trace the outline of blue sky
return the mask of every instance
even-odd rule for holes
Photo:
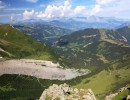
[[[129,4],[130,6],[130,0],[0,0],[0,22],[8,22],[22,20],[34,18],[35,19],[40,19],[56,17],[86,17],[93,16],[110,17],[114,17],[124,19],[130,19],[130,9]]]

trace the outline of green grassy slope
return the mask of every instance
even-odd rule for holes
[[[39,98],[44,90],[45,89],[46,89],[53,84],[61,84],[66,83],[72,86],[76,85],[77,84],[81,81],[84,76],[82,77],[78,77],[74,79],[66,81],[53,80],[39,79],[34,77],[22,75],[11,75],[8,74],[0,76],[0,100],[35,100]]]
[[[130,82],[129,75],[130,77],[130,68],[126,67],[120,69],[113,67],[113,69],[109,70],[103,70],[99,72],[96,72],[96,74],[91,73],[88,75],[87,75],[70,80],[61,81],[55,80],[48,80],[40,79],[33,77],[21,75],[4,75],[0,76],[0,99],[7,98],[5,99],[10,99],[14,98],[17,100],[21,99],[22,100],[29,100],[29,99],[33,100],[38,99],[44,90],[45,89],[47,89],[50,85],[55,84],[61,84],[66,83],[72,86],[81,89],[79,88],[87,89],[91,88],[93,91],[97,99],[98,100],[104,100],[105,96],[111,94],[109,93],[114,93],[119,89],[122,87],[123,87],[128,83]],[[16,99],[17,97],[18,99]]]
[[[63,59],[66,59],[66,64],[68,67],[83,68],[87,68],[89,69],[93,72],[89,74],[81,77],[78,77],[72,80],[66,81],[59,81],[43,80],[32,77],[14,75],[4,75],[0,77],[0,89],[1,93],[0,98],[5,98],[3,97],[12,98],[31,99],[35,99],[39,97],[44,89],[48,87],[50,85],[54,83],[60,84],[61,83],[67,83],[73,86],[74,87],[87,89],[90,88],[93,90],[95,95],[98,100],[104,100],[105,96],[111,94],[109,93],[114,92],[128,83],[130,83],[130,77],[129,79],[130,73],[130,48],[126,47],[125,43],[111,38],[110,37],[115,37],[115,38],[119,36],[114,34],[113,31],[108,34],[110,35],[106,34],[108,31],[93,29],[89,29],[85,30],[79,31],[67,36],[61,37],[56,48],[55,48],[59,54],[60,54]],[[52,50],[31,38],[31,37],[26,36],[26,39],[23,34],[19,31],[15,29],[8,25],[5,25],[4,28],[1,28],[0,43],[0,47],[4,50],[10,53],[12,57],[19,58],[23,57],[26,58],[47,59],[53,60],[53,57],[57,57],[58,58],[57,56],[52,56],[54,52],[52,52]],[[19,33],[23,35],[17,36],[17,37],[21,37],[23,39],[18,39],[15,37],[18,31]],[[12,33],[14,35],[6,35],[7,32],[6,30],[12,28],[8,32]],[[22,51],[28,52],[27,53],[27,54],[23,52]],[[31,42],[26,41],[29,39]],[[16,30],[13,32],[11,30]],[[10,50],[15,50],[14,52]],[[123,44],[118,44],[118,43],[122,43]],[[15,41],[13,40],[11,39],[15,39]],[[14,48],[18,48],[18,50],[16,49]],[[39,82],[38,80],[40,80],[40,84]],[[31,45],[29,44],[32,43]]]
[[[119,34],[116,34],[116,32],[103,29],[87,29],[85,30],[77,31],[70,35],[61,37],[57,44],[57,47],[55,48],[60,54],[62,58],[66,58],[66,60],[69,64],[68,63],[68,67],[83,68],[87,68],[91,70],[92,71],[91,76],[87,76],[81,79],[81,82],[77,82],[80,84],[73,86],[80,88],[92,88],[98,100],[104,100],[105,96],[110,94],[110,93],[115,91],[122,87],[122,86],[127,84],[130,80],[129,75],[130,77],[130,47],[128,47],[127,43],[124,42]],[[113,38],[110,37],[114,36],[113,37]]]
[[[58,57],[53,50],[39,42],[38,42],[34,39],[31,37],[24,34],[20,31],[16,29],[11,26],[6,24],[7,25],[0,25],[0,48],[4,50],[5,51],[10,53],[10,55],[6,53],[2,52],[0,52],[1,57],[2,56],[9,57],[9,56],[15,58],[26,58],[37,59],[50,60],[55,61],[59,58]]]
[[[103,70],[97,74],[92,76],[93,77],[85,78],[83,79],[82,82],[75,86],[74,87],[80,88],[84,88],[86,89],[91,88],[95,94],[97,99],[100,100],[104,100],[105,96],[115,92],[120,88],[124,86],[128,83],[130,82],[129,75],[130,77],[130,68],[126,67],[118,69],[104,70]]]
[[[54,81],[46,80],[38,79],[34,77],[32,77],[21,75],[3,75],[1,76],[0,77],[0,100],[35,100],[39,98],[43,91],[43,90],[47,88],[54,83],[59,83],[59,81]]]
[[[112,100],[126,100],[128,95],[130,95],[130,89],[126,89],[126,90],[121,91],[123,92],[117,93],[119,94],[115,96]]]
[[[66,58],[67,63],[68,61],[68,66],[71,67],[84,68],[88,68],[92,70],[96,70],[100,68],[104,69],[105,68],[106,68],[111,64],[118,61],[124,61],[130,58],[130,49],[129,47],[125,47],[125,43],[123,42],[112,39],[108,36],[107,37],[109,31],[101,29],[85,29],[87,30],[83,30],[75,32],[73,34],[61,37],[57,43],[56,47],[54,47],[61,56],[62,58]],[[109,34],[113,35],[115,33],[111,33],[111,30]],[[115,37],[118,37],[120,35],[115,35]]]

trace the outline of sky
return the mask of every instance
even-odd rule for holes
[[[23,20],[30,19],[41,19],[57,17],[88,17],[92,16],[109,17],[114,17],[122,19],[130,19],[130,0],[0,0],[0,22],[7,22]]]

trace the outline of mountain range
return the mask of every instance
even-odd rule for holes
[[[130,81],[128,77],[130,76],[130,71],[129,73],[130,67],[130,49],[129,38],[130,28],[129,26],[125,26],[116,30],[100,29],[91,29],[93,28],[88,29],[80,30],[73,33],[72,34],[60,37],[58,41],[57,40],[54,47],[53,45],[53,47],[61,57],[65,59],[67,63],[66,64],[67,67],[78,68],[86,68],[92,71],[90,76],[87,77],[87,76],[83,78],[81,82],[76,85],[76,87],[81,88],[81,87],[86,89],[88,88],[92,88],[98,99],[99,100],[104,100],[105,96],[110,94],[113,90],[113,92],[118,89],[122,86],[129,83]]]
[[[0,25],[0,55],[2,58],[17,59],[25,58],[28,59],[32,59],[49,60],[53,62],[58,62],[63,65],[63,69],[67,68],[84,69],[88,69],[92,72],[90,74],[75,78],[75,79],[63,81],[51,80],[44,80],[32,77],[15,75],[4,75],[0,77],[1,84],[0,89],[3,91],[5,88],[6,92],[2,92],[1,98],[19,98],[17,93],[13,91],[9,93],[8,88],[4,87],[3,83],[10,83],[10,87],[14,87],[21,97],[20,98],[25,100],[29,98],[33,99],[37,99],[42,92],[40,88],[45,89],[50,85],[54,83],[59,84],[65,82],[70,84],[74,87],[79,89],[81,88],[86,89],[91,88],[95,95],[98,100],[104,100],[105,96],[110,94],[115,91],[116,91],[126,84],[129,84],[130,80],[129,78],[130,74],[130,28],[129,24],[123,24],[128,22],[123,20],[118,20],[114,18],[102,19],[104,18],[91,17],[93,20],[79,17],[77,18],[62,18],[64,19],[55,18],[52,20],[26,20],[20,23],[13,23],[13,25],[6,24],[4,25]],[[30,90],[25,90],[24,89],[25,93],[20,94],[22,90],[19,86],[25,87]],[[30,91],[35,94],[33,95],[26,92]],[[13,81],[14,77],[15,77],[16,82]],[[24,81],[28,83],[23,85]],[[7,95],[11,93],[13,96]],[[9,80],[4,80],[7,78]],[[16,85],[18,82],[18,86]],[[29,88],[32,86],[33,88]],[[34,89],[35,91],[31,90]]]
[[[59,41],[56,42],[54,47],[59,54],[63,56],[62,57],[67,59],[67,62],[70,62],[71,66],[76,67],[83,67],[89,66],[90,68],[96,66],[96,68],[98,68],[97,66],[102,66],[106,63],[113,61],[122,60],[128,53],[128,56],[130,52],[129,51],[130,48],[129,43],[129,34],[130,30],[129,26],[127,26],[116,30],[98,29],[88,29],[77,31],[69,35],[64,36],[60,37]]]
[[[23,21],[15,22],[11,23],[14,24],[19,24],[21,25],[27,23],[36,23],[36,22],[44,24],[43,23],[46,25],[51,25],[57,27],[68,29],[72,30],[73,31],[74,31],[87,28],[102,28],[111,29],[116,28],[121,25],[128,22],[130,20],[119,19],[112,17],[100,17],[94,16],[91,16],[87,17],[55,17],[48,19],[28,19]]]
[[[37,41],[41,41],[43,43],[47,45],[52,45],[54,41],[55,42],[60,36],[63,36],[71,33],[72,31],[69,29],[62,28],[51,25],[47,25],[43,23],[36,22],[30,23],[26,22],[26,23],[19,25],[13,25],[14,27],[22,31],[24,34],[29,35],[36,39]]]
[[[25,34],[30,35],[37,40],[40,41],[45,44],[50,46],[55,44],[53,43],[58,40],[58,38],[62,36],[71,34],[72,32],[88,28],[98,28],[111,29],[115,29],[120,27],[127,26],[127,25],[129,21],[115,18],[110,18],[100,17],[92,16],[90,17],[75,17],[71,18],[65,17],[60,18],[58,17],[53,17],[55,18],[40,20],[42,19],[30,19],[19,22],[13,22],[13,26],[18,29],[19,29]]]

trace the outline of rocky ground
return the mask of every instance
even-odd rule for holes
[[[80,89],[70,87],[69,85],[65,84],[58,85],[54,84],[53,85],[48,88],[49,89],[44,90],[44,91],[41,96],[39,100],[96,100],[95,96],[94,95],[94,94],[91,89],[86,90],[82,89],[78,90]]]
[[[61,66],[57,63],[58,64],[55,64],[50,61],[37,60],[25,59],[21,59],[17,60],[11,60],[1,61],[0,64],[0,75],[7,74],[18,74],[27,75],[34,76],[38,78],[47,79],[55,79],[62,80],[75,78],[75,77],[84,75],[90,73],[90,71],[86,69],[79,69],[81,70],[75,69],[70,69],[68,68],[66,69]]]

